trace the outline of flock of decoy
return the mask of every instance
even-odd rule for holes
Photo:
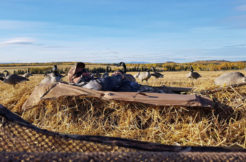
[[[24,81],[28,81],[29,80],[28,77],[32,75],[32,74],[28,72],[26,73],[22,76],[20,76],[16,74],[11,74],[6,70],[4,70],[3,73],[0,73],[0,80],[4,82],[5,83],[10,84],[14,86],[19,83]]]
[[[137,78],[143,82],[145,80],[147,83],[148,81],[152,76],[156,78],[163,78],[164,76],[164,75],[158,72],[155,71],[157,70],[153,67],[152,66],[153,73],[149,72],[151,71],[149,70],[146,72],[139,72],[135,75],[133,76],[136,78]]]
[[[148,82],[148,81],[152,76],[156,78],[162,78],[165,76],[164,75],[156,71],[156,70],[153,66],[152,69],[153,73],[149,70],[145,72],[140,72],[140,71],[135,75],[127,74],[127,70],[126,66],[124,62],[120,62],[120,63],[116,65],[124,67],[123,68],[123,70],[117,70],[122,74],[123,74],[125,79],[132,82],[136,82],[136,78],[143,82],[144,81]],[[243,73],[237,72],[228,72],[230,73],[225,73],[215,79],[214,82],[217,85],[228,85],[244,83],[246,82],[246,78]],[[29,81],[28,77],[32,76],[32,75],[28,69],[26,73],[22,75],[12,74],[11,74],[6,70],[3,71],[3,73],[0,73],[0,81],[4,82],[5,83],[10,84],[14,86],[20,82]],[[57,65],[54,65],[52,71],[46,74],[45,73],[45,77],[41,82],[41,84],[49,83],[58,82],[65,76],[63,76],[58,72]],[[111,69],[108,65],[104,74],[101,74],[97,72],[92,74],[91,73],[92,78],[97,78],[95,79],[101,78],[105,78],[109,77],[109,72],[111,72]],[[198,72],[194,72],[194,70],[192,66],[190,67],[190,71],[187,75],[187,78],[193,79],[197,79],[201,77],[201,76]]]

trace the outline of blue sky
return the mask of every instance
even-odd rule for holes
[[[117,62],[121,61],[130,62],[164,62],[168,61],[183,62],[187,62],[199,60],[219,60],[223,59],[233,61],[246,60],[246,0],[131,0],[8,0],[0,2],[0,62],[41,62],[64,61],[105,62]]]

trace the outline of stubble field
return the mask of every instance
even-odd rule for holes
[[[37,106],[24,112],[21,107],[34,88],[41,80],[45,76],[41,75],[36,75],[29,77],[30,81],[19,84],[15,87],[0,82],[0,103],[30,122],[41,128],[63,133],[87,135],[98,135],[120,137],[166,144],[182,145],[217,146],[238,146],[246,148],[246,105],[245,101],[246,91],[246,86],[231,88],[226,88],[216,91],[212,91],[217,88],[212,81],[219,75],[229,71],[199,71],[202,77],[197,80],[190,80],[186,78],[187,71],[179,72],[163,72],[164,78],[159,79],[151,78],[148,83],[139,81],[139,83],[154,86],[192,87],[194,90],[190,93],[202,94],[216,101],[213,109],[174,107],[152,106],[148,105],[98,100],[100,99],[80,96],[76,97],[62,97],[55,100],[49,100],[43,101]],[[213,90],[209,92],[204,92],[204,90]],[[62,80],[67,81],[66,77]],[[239,71],[245,74],[245,71]]]

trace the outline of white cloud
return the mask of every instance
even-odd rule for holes
[[[15,38],[0,42],[0,46],[16,45],[25,45],[32,44],[36,41],[35,40],[31,38],[27,38],[23,37],[25,38]]]

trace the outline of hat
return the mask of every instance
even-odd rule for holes
[[[81,62],[78,62],[75,64],[76,68],[80,67],[81,68],[85,68],[85,64]]]

